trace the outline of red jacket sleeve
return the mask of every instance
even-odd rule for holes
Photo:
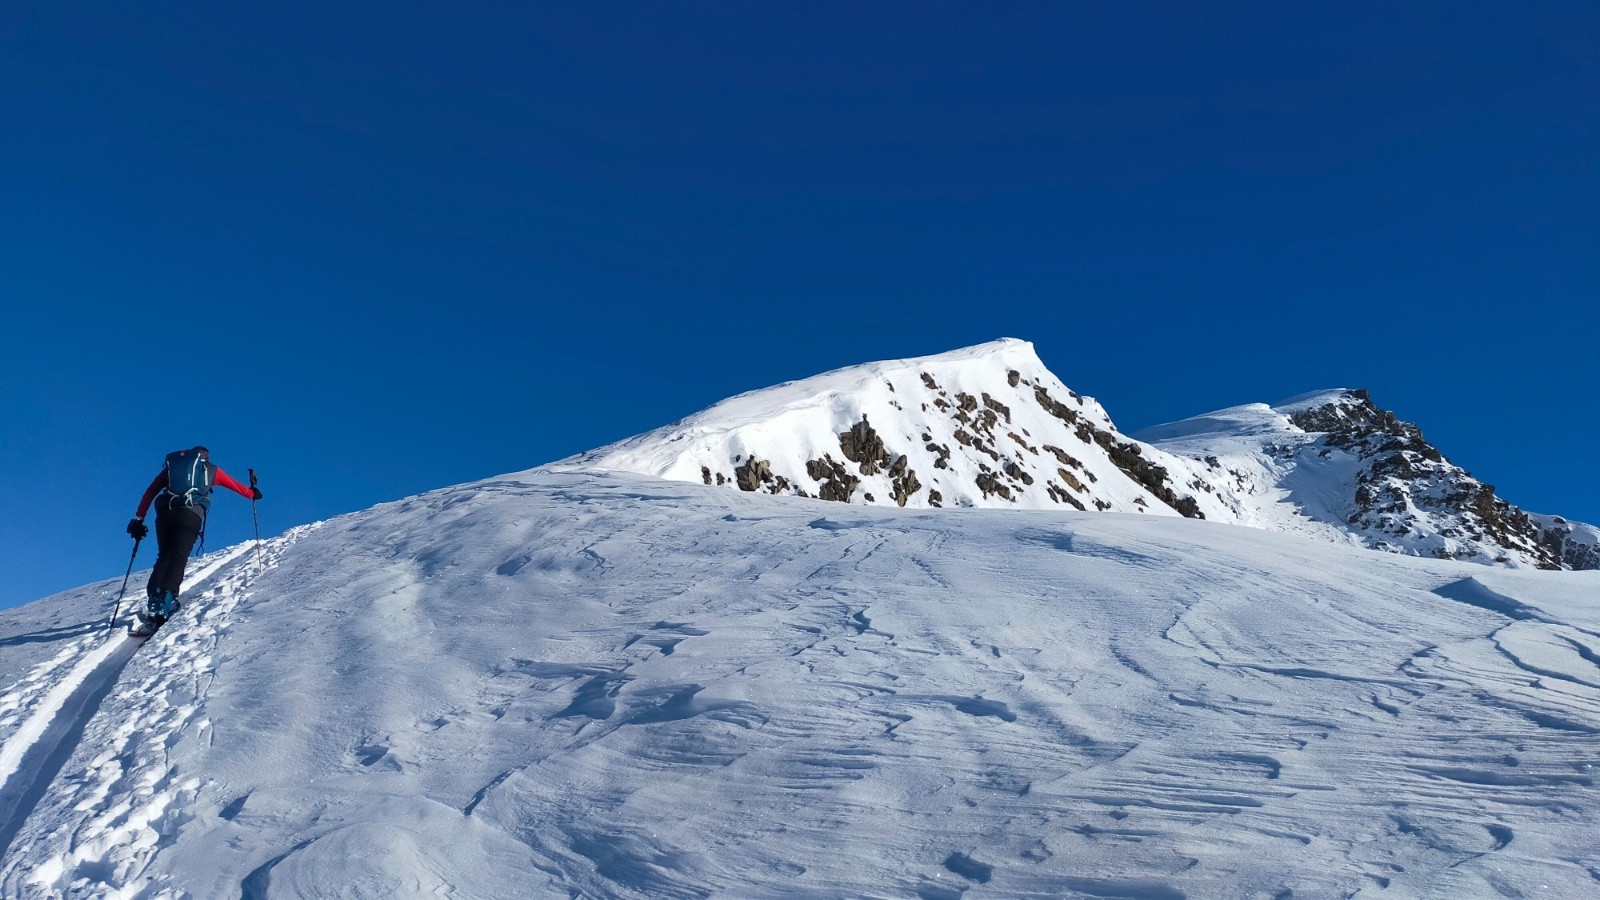
[[[146,515],[148,508],[159,491],[167,485],[167,472],[163,468],[152,481],[144,493],[137,508],[136,518],[142,520]]]
[[[249,488],[241,484],[218,467],[216,471],[216,478],[215,483],[228,488],[240,494],[248,499],[253,499],[253,494]]]

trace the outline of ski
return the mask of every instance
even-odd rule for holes
[[[129,625],[127,633],[130,638],[139,639],[145,639],[156,633],[165,623],[165,619],[155,622],[150,622],[135,616],[133,621]]]
[[[147,620],[142,619],[136,613],[128,629],[128,637],[136,639],[144,639],[153,635],[175,616],[183,605],[175,601],[170,614],[157,620],[152,624]],[[141,630],[147,626],[149,630]]]

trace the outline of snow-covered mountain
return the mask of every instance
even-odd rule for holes
[[[1123,436],[1097,401],[1072,391],[1046,369],[1028,342],[1007,339],[940,355],[851,367],[731,398],[680,422],[564,462],[569,470],[632,473],[753,491],[876,505],[1113,511],[1202,518],[1417,555],[1542,568],[1600,568],[1600,530],[1557,517],[1529,515],[1506,502],[1424,440],[1418,428],[1375,406],[1362,390],[1321,391],[1275,405],[1250,404]]]
[[[1045,368],[1028,342],[1006,339],[940,355],[851,367],[735,397],[675,424],[569,460],[563,465],[578,470],[634,473],[770,493],[876,505],[1094,510],[1202,517],[1222,507],[1181,488],[1145,447],[1119,434],[1100,404],[1069,389]]]
[[[1209,478],[1207,486],[1230,507],[1232,521],[1280,531],[1349,538],[1376,549],[1475,562],[1544,568],[1600,569],[1600,533],[1592,526],[1525,512],[1496,495],[1494,488],[1453,464],[1422,436],[1420,428],[1375,405],[1364,390],[1331,390],[1300,396],[1273,406],[1250,404],[1144,430],[1136,435],[1160,449],[1202,464],[1223,478]]]
[[[1580,897],[1600,889],[1600,790],[1594,770],[1600,715],[1600,572],[1485,566],[1363,547],[1403,511],[1437,534],[1459,522],[1429,503],[1474,485],[1442,469],[1411,479],[1385,453],[1428,454],[1346,391],[1233,410],[1124,437],[1095,402],[1066,390],[1019,341],[922,359],[860,367],[737,398],[670,428],[547,467],[410,497],[193,560],[179,617],[143,644],[104,626],[121,576],[0,613],[0,898],[559,897]],[[1344,497],[1366,486],[1373,519],[1351,521]],[[1529,516],[1539,528],[1593,529]]]

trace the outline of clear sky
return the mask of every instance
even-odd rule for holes
[[[1592,3],[802,3],[144,3],[0,4],[0,607],[123,573],[131,543],[121,530],[166,450],[205,442],[226,471],[261,474],[263,534],[430,489],[530,467],[662,425],[731,394],[857,362],[935,353],[1004,336],[1027,338],[1068,386],[1101,399],[1124,432],[1217,408],[1336,386],[1362,387],[1519,506],[1600,523],[1593,347],[1600,322],[1600,7]],[[208,543],[214,549],[252,535],[250,504],[226,492],[216,499]]]

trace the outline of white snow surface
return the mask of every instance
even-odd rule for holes
[[[0,614],[0,895],[7,898],[548,897],[1584,897],[1599,893],[1600,573],[1509,570],[1361,550],[1305,537],[1169,516],[847,505],[616,474],[545,469],[435,491],[194,560],[179,617],[143,645],[103,629],[120,577]]]
[[[1187,473],[1191,480],[1210,486],[1210,495],[1225,505],[1227,512],[1209,518],[1333,542],[1360,546],[1369,544],[1365,536],[1347,525],[1360,462],[1347,452],[1320,454],[1319,435],[1309,433],[1290,422],[1294,413],[1340,401],[1344,388],[1307,393],[1272,405],[1255,402],[1137,431],[1133,437],[1170,455],[1164,459],[1173,468]]]

